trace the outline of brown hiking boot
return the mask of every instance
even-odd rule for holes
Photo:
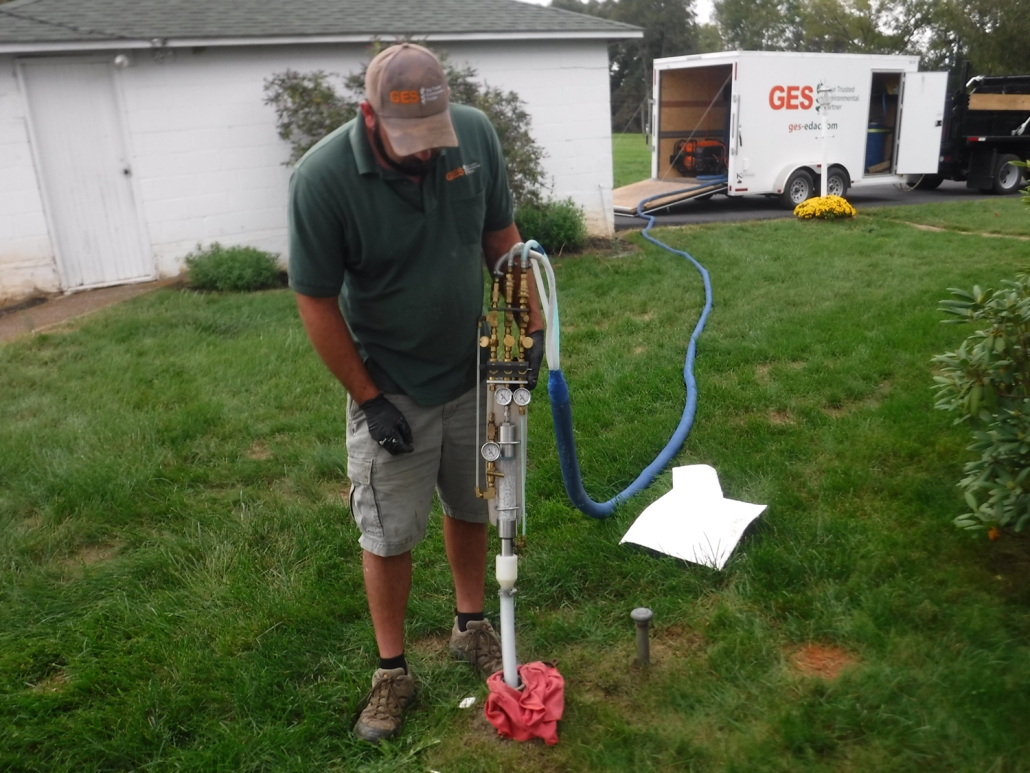
[[[500,639],[488,620],[470,621],[465,632],[459,631],[456,617],[449,644],[450,652],[458,659],[471,663],[484,677],[488,677],[503,668]]]
[[[377,669],[373,676],[372,687],[365,705],[352,731],[360,738],[376,745],[381,740],[391,738],[399,733],[402,723],[403,710],[412,702],[416,691],[413,678],[402,668],[388,669]]]

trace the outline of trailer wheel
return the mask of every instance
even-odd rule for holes
[[[1000,156],[993,178],[993,191],[999,195],[1005,195],[1017,192],[1021,186],[1022,178],[1022,168],[1013,165],[1012,161],[1020,161],[1017,156],[1010,154]]]
[[[780,197],[781,203],[786,209],[793,209],[799,204],[805,201],[813,195],[813,179],[809,172],[803,169],[798,169],[788,179]]]
[[[827,194],[834,196],[845,197],[847,193],[849,185],[849,177],[843,168],[839,166],[832,166],[829,170],[829,175],[827,179]]]

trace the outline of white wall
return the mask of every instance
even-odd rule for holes
[[[283,66],[278,57],[262,49],[227,49],[192,52],[184,49],[156,59],[150,51],[132,52],[130,66],[117,71],[134,158],[133,169],[158,271],[162,276],[179,272],[183,257],[202,243],[245,244],[280,253],[285,252],[285,203],[290,171],[283,165],[290,151],[276,133],[273,109],[263,104],[263,79]]]
[[[27,109],[19,89],[13,57],[0,56],[0,303],[13,298],[25,297],[36,292],[53,292],[59,290],[59,282],[31,151],[27,121]]]
[[[468,61],[489,85],[517,92],[526,103],[532,118],[532,134],[548,153],[543,164],[554,185],[552,195],[560,200],[570,197],[585,210],[592,234],[608,236],[614,233],[611,194],[613,181],[612,170],[608,62],[607,45],[602,41],[563,42],[541,41],[526,43],[485,43],[454,45],[447,47],[454,62]]]
[[[183,258],[200,243],[249,244],[286,256],[286,200],[290,169],[283,165],[291,150],[277,135],[273,108],[264,104],[264,79],[288,68],[304,72],[319,69],[342,76],[359,70],[369,51],[359,45],[181,49],[156,55],[148,50],[129,52],[131,66],[113,71],[125,110],[133,172],[158,275],[172,275],[181,270]],[[585,209],[591,233],[612,234],[611,193],[612,182],[607,49],[604,41],[563,42],[543,41],[527,43],[469,43],[447,46],[454,64],[469,63],[489,85],[516,91],[527,104],[533,135],[545,150],[544,168],[553,183],[552,196],[562,199],[570,197]],[[56,290],[58,280],[27,139],[24,102],[17,88],[11,57],[0,57],[0,297],[5,286]]]

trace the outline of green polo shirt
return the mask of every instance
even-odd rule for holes
[[[340,296],[341,309],[372,378],[381,391],[406,393],[422,405],[437,405],[452,400],[474,385],[478,370],[478,323],[483,307],[482,233],[502,229],[512,224],[513,210],[499,139],[485,115],[472,107],[452,105],[449,110],[460,147],[443,149],[434,168],[419,185],[376,162],[360,115],[320,141],[298,162],[291,179],[288,210],[290,287],[297,293],[315,297]]]

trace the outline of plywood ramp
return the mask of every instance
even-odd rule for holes
[[[669,180],[648,179],[613,190],[613,208],[616,213],[625,214],[636,214],[639,202],[655,196],[659,198],[646,204],[643,212],[650,212],[689,199],[720,192],[726,189],[726,182],[699,181],[695,178],[681,177]]]

